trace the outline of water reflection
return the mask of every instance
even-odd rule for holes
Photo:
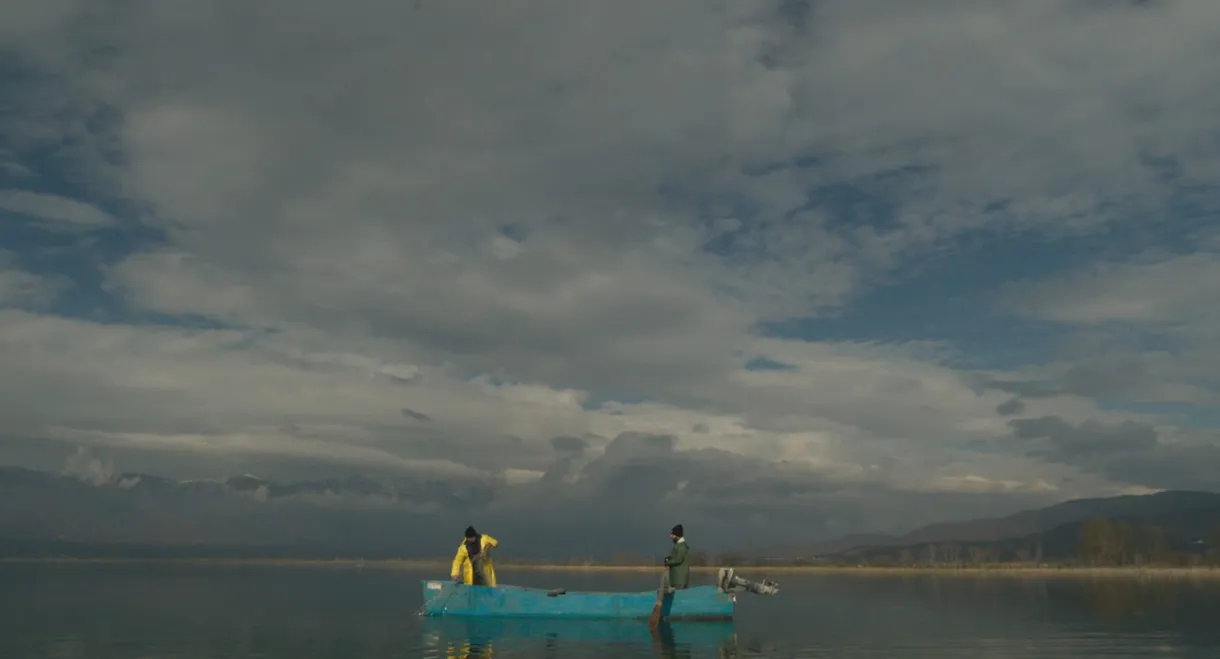
[[[563,657],[580,656],[651,656],[660,659],[707,657],[727,658],[736,656],[736,634],[733,622],[685,622],[663,623],[653,631],[645,621],[621,620],[598,621],[508,618],[437,618],[425,618],[422,625],[422,643],[427,657],[454,659],[469,659],[499,656]]]
[[[297,569],[199,569],[184,567],[49,567],[0,565],[0,659],[401,659],[465,657],[584,659],[638,659],[760,657],[791,659],[826,657],[865,659],[1070,659],[1125,657],[1147,659],[1215,659],[1220,656],[1220,580],[934,576],[904,579],[853,575],[790,575],[780,597],[743,599],[734,622],[676,622],[650,633],[647,622],[418,618],[420,573]],[[650,584],[629,574],[573,573],[559,576],[588,590],[645,589]],[[541,587],[557,578],[553,573],[519,576]]]
[[[1084,592],[1086,605],[1101,619],[1111,623],[1123,623],[1152,614],[1170,623],[1176,619],[1180,600],[1188,591],[1183,588],[1183,584],[1164,580],[1129,580],[1107,579],[1094,581]]]

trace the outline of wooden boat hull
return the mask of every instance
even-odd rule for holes
[[[557,594],[553,591],[503,585],[495,587],[474,586],[446,581],[426,581],[422,582],[424,604],[422,614],[430,616],[519,617],[586,619],[649,619],[658,595],[656,590],[632,593],[576,592]],[[698,586],[665,594],[661,617],[666,620],[729,620],[733,617],[735,596],[712,586]]]

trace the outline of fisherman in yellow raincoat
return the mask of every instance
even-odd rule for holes
[[[496,577],[493,563],[487,550],[498,547],[498,542],[489,535],[480,534],[471,526],[466,529],[464,541],[458,548],[451,570],[451,578],[456,581],[461,577],[463,583],[470,585],[483,585],[491,587],[496,587]],[[476,561],[482,569],[476,570]]]

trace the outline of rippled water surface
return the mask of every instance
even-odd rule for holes
[[[395,657],[607,658],[652,657],[853,657],[920,658],[1220,657],[1220,582],[1119,579],[1037,580],[1026,577],[914,577],[778,575],[783,591],[776,597],[741,596],[734,623],[675,623],[650,634],[646,623],[423,619],[414,615],[420,604],[419,579],[437,576],[420,572],[310,568],[215,568],[172,566],[52,566],[0,565],[0,657],[7,659],[335,658],[376,659]],[[501,582],[568,589],[645,590],[655,587],[654,574],[519,572],[501,567]]]

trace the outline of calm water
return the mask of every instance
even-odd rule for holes
[[[776,597],[741,596],[735,622],[674,624],[652,637],[644,623],[467,622],[418,618],[419,580],[436,574],[356,570],[119,566],[0,566],[0,657],[7,659],[333,658],[380,659],[395,657],[607,658],[650,657],[853,657],[920,658],[1220,657],[1220,582],[1108,580],[1037,580],[1017,578],[807,576],[779,575],[783,591]],[[648,589],[656,586],[652,574],[517,573],[502,567],[500,580],[525,585],[579,589]]]

